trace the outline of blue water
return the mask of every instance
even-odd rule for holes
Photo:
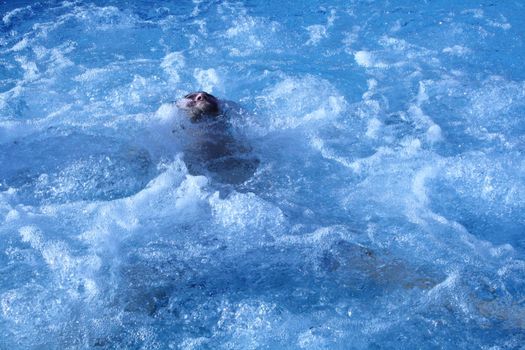
[[[523,349],[525,340],[525,4],[520,1],[243,1],[82,1],[1,1],[0,11],[0,349]],[[171,102],[191,91],[203,89],[239,106],[229,117],[230,136],[246,146],[255,165],[241,181],[231,181],[211,171],[191,175],[186,156],[193,137],[176,125],[182,116]]]

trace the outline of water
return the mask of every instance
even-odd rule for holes
[[[56,1],[3,1],[0,6],[0,335],[1,349],[323,349],[416,348],[521,349],[525,341],[525,67],[525,7],[521,1],[408,2],[338,1],[283,2],[279,1],[214,2],[186,1]],[[254,165],[239,182],[217,175],[220,169],[190,175],[187,153],[192,140],[176,123],[181,116],[170,103],[188,92],[203,89],[237,104],[240,110],[229,117],[230,136],[247,147]]]

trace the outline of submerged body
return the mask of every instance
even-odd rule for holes
[[[228,120],[235,114],[232,109],[228,109],[215,96],[202,91],[187,94],[184,98],[177,101],[176,105],[189,118],[181,120],[179,125],[172,132],[183,131],[187,141],[183,146],[184,160],[191,175],[208,175],[222,183],[239,184],[249,179],[255,171],[259,162],[250,152],[251,148],[246,142],[235,137],[229,127]]]

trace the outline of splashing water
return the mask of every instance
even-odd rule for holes
[[[519,2],[435,2],[309,1],[300,2],[158,1],[48,1],[4,1],[0,3],[0,330],[1,349],[257,349],[261,348],[318,349],[420,348],[519,349],[525,342],[525,90],[524,5]],[[182,116],[170,102],[197,89],[237,103],[240,109],[228,122],[235,147],[245,144],[248,156],[257,160],[239,181],[227,181],[211,172],[193,173],[187,157],[192,135],[175,126]]]

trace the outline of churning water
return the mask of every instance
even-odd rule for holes
[[[420,348],[521,349],[525,340],[525,4],[520,1],[244,1],[29,1],[3,0],[0,9],[0,349],[331,349]],[[237,111],[228,117],[229,137],[242,146],[251,166],[211,167],[194,174],[188,161],[194,136],[178,126],[182,116],[170,103],[188,92],[201,89],[237,104]],[[228,168],[243,173],[230,182]]]

